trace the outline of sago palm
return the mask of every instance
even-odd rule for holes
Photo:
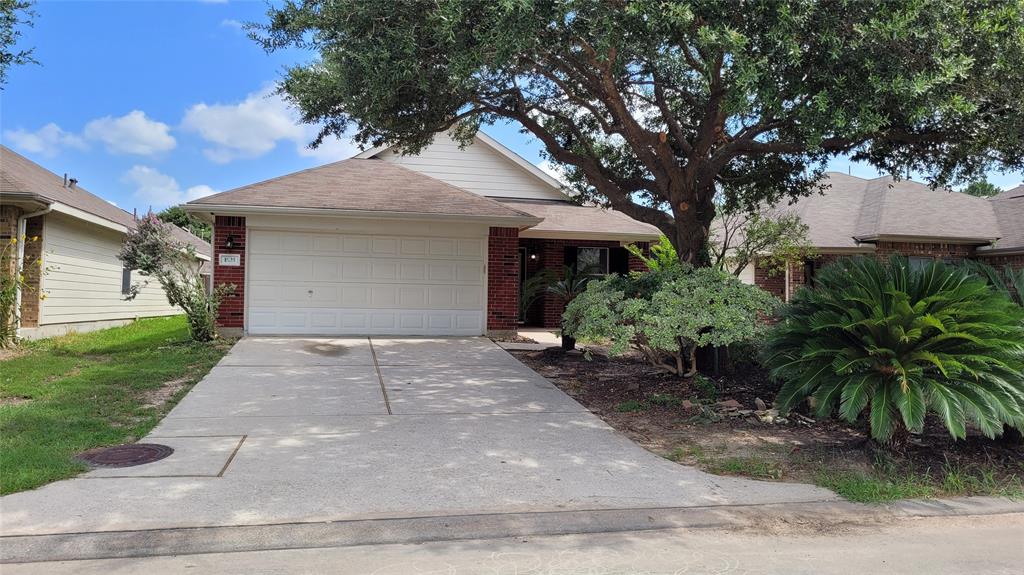
[[[920,270],[911,270],[906,259],[895,256],[886,264],[868,256],[839,261],[818,273],[813,289],[802,289],[783,311],[781,321],[772,328],[765,350],[765,361],[775,379],[784,382],[776,404],[785,411],[809,397],[819,418],[836,412],[852,423],[867,409],[872,438],[882,442],[900,439],[907,431],[920,432],[928,412],[936,413],[954,438],[965,438],[968,421],[990,438],[1000,434],[1004,425],[1024,429],[1024,332],[1021,309],[965,269],[935,262]]]

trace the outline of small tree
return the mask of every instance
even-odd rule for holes
[[[697,373],[696,350],[706,345],[721,346],[752,340],[760,329],[759,317],[771,312],[777,301],[771,295],[756,287],[745,284],[731,274],[710,267],[668,272],[652,272],[612,277],[591,283],[586,291],[575,298],[567,307],[563,322],[573,336],[612,340],[610,354],[617,355],[632,349],[639,350],[651,365],[675,375],[690,377]]]
[[[962,191],[962,193],[978,197],[989,197],[997,195],[1002,191],[1000,188],[986,180],[970,182]]]
[[[738,275],[756,259],[772,273],[783,272],[788,264],[816,257],[817,253],[808,236],[809,228],[797,214],[782,212],[774,209],[749,213],[734,209],[721,211],[716,215],[708,245],[708,250],[713,267],[731,272]]]
[[[132,301],[151,280],[155,279],[163,289],[170,304],[182,309],[186,314],[192,339],[196,341],[210,341],[216,338],[215,320],[221,299],[235,290],[235,285],[221,285],[208,292],[200,272],[200,266],[193,246],[174,241],[166,224],[151,214],[138,222],[136,229],[130,230],[118,258],[129,268],[138,271],[145,279],[132,285],[125,299]]]
[[[682,265],[678,258],[677,252],[674,247],[666,236],[662,235],[657,242],[651,245],[649,249],[649,255],[645,253],[640,247],[635,244],[631,244],[626,246],[628,252],[643,262],[648,269],[652,271],[666,271],[674,269],[679,269]]]

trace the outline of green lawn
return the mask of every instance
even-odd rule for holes
[[[24,343],[22,349],[24,353],[0,362],[0,495],[34,488],[53,481],[74,476],[85,468],[72,457],[89,448],[135,441],[145,435],[188,390],[211,369],[230,347],[230,341],[202,344],[190,342],[184,316],[140,320],[124,327]]]

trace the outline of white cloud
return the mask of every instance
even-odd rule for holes
[[[186,111],[182,124],[183,129],[197,133],[212,146],[203,150],[208,159],[217,163],[227,163],[240,158],[255,158],[270,152],[282,141],[294,144],[298,155],[326,160],[338,160],[351,156],[356,150],[355,146],[344,140],[333,139],[325,142],[316,150],[306,149],[307,144],[315,138],[316,127],[302,124],[297,113],[270,86],[248,95],[244,100],[234,104],[196,104]]]
[[[33,132],[22,129],[3,131],[4,139],[23,151],[50,157],[57,155],[62,148],[72,148],[83,150],[87,148],[87,143],[79,136],[65,131],[52,122]]]
[[[176,179],[148,166],[136,165],[122,176],[122,181],[135,186],[134,196],[155,209],[160,209],[217,193],[214,189],[206,185],[198,185],[182,190]]]
[[[103,142],[109,152],[117,154],[122,153],[126,154],[149,155],[171,150],[176,147],[176,140],[169,132],[170,128],[167,124],[149,119],[143,111],[135,110],[123,116],[115,118],[108,116],[91,121],[85,126],[84,134],[87,138]]]
[[[223,19],[220,24],[223,27],[234,28],[240,30],[244,29],[244,24],[238,20],[232,19]]]

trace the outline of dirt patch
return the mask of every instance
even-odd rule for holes
[[[11,406],[16,406],[25,404],[32,401],[32,398],[26,397],[2,397],[0,400],[0,407]]]
[[[28,353],[26,349],[19,347],[8,347],[6,348],[0,348],[0,362],[7,360],[14,359],[22,356]]]
[[[835,488],[834,484],[852,477],[878,482],[882,486],[854,484],[849,489],[867,489],[866,498],[883,496],[872,491],[894,484],[893,499],[905,492],[913,496],[999,492],[1006,485],[1015,493],[1024,493],[1024,446],[987,439],[975,431],[966,440],[954,442],[938,421],[930,420],[923,434],[914,436],[903,454],[892,454],[867,440],[866,427],[833,420],[816,421],[804,409],[781,418],[771,406],[778,389],[757,364],[746,364],[715,377],[680,378],[659,371],[643,362],[638,355],[608,358],[600,347],[594,347],[591,361],[577,353],[565,354],[553,349],[538,352],[514,351],[514,355],[618,430],[648,450],[679,463],[696,466],[712,473],[785,481],[815,483]]]
[[[491,340],[495,342],[508,343],[516,343],[537,344],[537,341],[528,337],[520,335],[511,335],[509,336],[500,336],[490,337]]]
[[[155,409],[160,407],[172,399],[185,387],[191,382],[191,378],[186,377],[168,381],[164,383],[159,387],[154,389],[148,390],[142,394],[142,407],[148,409]]]

